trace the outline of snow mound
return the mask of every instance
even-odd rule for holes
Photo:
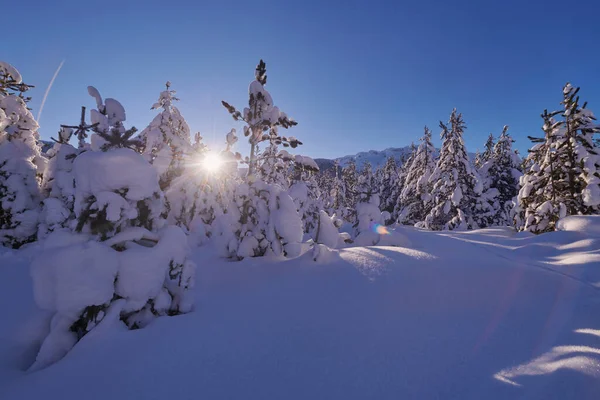
[[[567,216],[567,217],[560,219],[557,224],[557,230],[562,231],[577,232],[591,236],[600,236],[600,216]]]
[[[129,200],[140,200],[150,197],[159,190],[157,172],[153,169],[148,167],[147,161],[139,154],[129,149],[117,149],[107,152],[86,152],[77,157],[74,164],[77,191],[76,198],[82,199],[90,195],[96,196],[101,193],[114,192],[124,188],[129,188],[125,196]]]

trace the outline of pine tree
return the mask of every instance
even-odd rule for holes
[[[525,230],[535,233],[541,233],[554,230],[557,220],[567,215],[567,209],[561,198],[559,191],[559,182],[563,179],[561,169],[558,165],[556,154],[557,140],[562,136],[561,123],[553,119],[559,112],[548,113],[546,109],[542,115],[544,121],[543,130],[546,138],[537,138],[529,137],[535,145],[529,151],[527,163],[529,167],[520,179],[520,189],[518,195],[517,207],[514,211],[514,219],[516,227],[520,230]]]
[[[593,144],[593,136],[600,132],[600,125],[595,123],[595,118],[592,112],[586,108],[587,102],[580,106],[579,95],[578,97],[579,88],[574,88],[568,82],[563,89],[562,113],[565,133],[564,141],[556,148],[559,155],[559,163],[568,167],[567,174],[568,191],[566,205],[568,215],[579,215],[600,214],[600,162],[599,149]]]
[[[105,151],[116,148],[126,148],[138,151],[144,146],[139,137],[134,137],[138,130],[134,127],[126,130],[123,123],[126,119],[126,115],[125,110],[121,103],[111,97],[104,100],[96,88],[92,86],[88,86],[88,92],[96,101],[97,108],[90,111],[90,118],[92,123],[93,131],[91,138],[91,149]]]
[[[158,101],[150,108],[162,110],[144,130],[140,133],[139,137],[143,144],[143,153],[146,158],[157,170],[161,189],[166,190],[174,180],[183,174],[185,156],[191,152],[190,133],[189,127],[179,110],[172,104],[179,100],[175,95],[175,91],[170,89],[171,84],[167,81],[166,89],[160,93]]]
[[[558,219],[567,215],[596,214],[600,212],[600,158],[593,142],[593,135],[600,131],[600,127],[594,122],[595,118],[585,103],[581,107],[578,94],[579,90],[567,83],[563,89],[562,111],[543,112],[545,139],[529,138],[536,144],[530,152],[530,160],[526,163],[529,167],[521,181],[521,188],[518,198],[518,207],[515,213],[515,223],[519,229],[540,233],[555,230]],[[563,120],[555,120],[558,115]]]
[[[43,238],[49,233],[57,229],[63,228],[67,228],[74,219],[75,179],[73,169],[73,162],[80,152],[68,143],[74,131],[70,128],[62,127],[58,136],[59,138],[53,146],[47,153],[48,159],[48,165],[41,186],[43,198],[38,237]]]
[[[492,153],[479,171],[483,184],[483,192],[482,197],[489,203],[489,212],[477,216],[478,223],[481,227],[488,226],[503,226],[512,225],[510,214],[513,198],[518,194],[519,179],[522,174],[520,171],[520,160],[518,156],[512,149],[513,140],[508,133],[508,126],[504,126],[503,130],[497,142],[494,146]]]
[[[261,60],[256,69],[255,79],[249,86],[249,106],[241,112],[224,101],[222,103],[236,121],[240,120],[246,123],[243,135],[249,138],[250,156],[243,160],[249,167],[246,183],[236,186],[228,212],[215,222],[215,232],[217,245],[224,256],[239,259],[270,254],[281,256],[292,257],[299,254],[303,228],[297,207],[287,192],[287,187],[279,173],[286,168],[285,164],[293,160],[296,173],[310,170],[318,172],[318,166],[311,158],[297,155],[293,157],[285,150],[278,151],[277,146],[296,148],[301,142],[294,137],[283,137],[278,134],[279,127],[289,128],[297,124],[294,120],[290,119],[274,105],[271,97],[265,87],[267,80],[265,63]],[[268,142],[269,146],[266,152],[260,152],[259,144],[263,142]],[[264,178],[278,180],[278,184],[265,182]]]
[[[376,225],[383,223],[381,212],[379,208],[380,204],[380,198],[376,187],[371,165],[369,162],[365,162],[357,181],[356,190],[358,197],[358,202],[356,206],[356,221],[353,226],[355,235],[355,242],[359,245],[374,245],[378,243],[380,239],[379,234],[375,231]]]
[[[335,213],[338,217],[345,221],[348,221],[348,209],[346,205],[348,193],[347,192],[346,184],[343,178],[343,169],[339,165],[339,161],[335,159],[334,164],[334,175],[332,179],[331,198],[332,196],[331,214]]]
[[[429,182],[432,187],[432,196],[431,209],[423,222],[416,225],[432,230],[453,229],[469,229],[478,228],[474,218],[475,214],[482,212],[484,205],[478,200],[481,193],[481,183],[477,174],[472,168],[467,156],[463,140],[463,134],[466,127],[461,114],[454,109],[449,120],[450,128],[441,121],[440,124],[443,143],[439,158],[435,169],[430,177]]]
[[[355,161],[351,159],[346,166],[342,168],[341,177],[345,195],[343,207],[347,210],[345,218],[346,222],[354,223],[356,218],[357,190],[358,174]]]
[[[292,168],[292,156],[286,151],[280,152],[278,149],[278,144],[273,140],[269,145],[260,155],[258,163],[258,174],[261,180],[267,183],[279,185],[282,189],[286,190],[289,188],[290,184],[288,177]]]
[[[35,240],[38,227],[39,207],[41,199],[38,180],[43,172],[44,165],[38,144],[38,125],[33,116],[27,107],[28,98],[23,95],[31,86],[24,84],[18,71],[10,65],[4,62],[0,62],[0,245],[18,248],[24,244]]]
[[[482,155],[478,149],[477,149],[475,154],[474,165],[476,170],[478,170],[481,168],[483,164],[482,159]]]
[[[486,142],[484,146],[485,149],[484,152],[481,154],[480,161],[482,167],[486,162],[490,160],[494,152],[495,142],[495,140],[492,133],[490,133]]]
[[[297,122],[289,118],[284,112],[280,111],[278,107],[274,106],[272,98],[268,91],[263,87],[267,84],[266,64],[261,59],[255,70],[255,80],[249,85],[249,101],[248,106],[241,112],[226,102],[222,100],[223,105],[236,121],[242,121],[246,123],[244,127],[244,136],[249,138],[250,150],[250,156],[244,160],[249,166],[248,176],[251,176],[256,173],[259,161],[259,143],[268,141],[277,145],[281,144],[285,147],[295,148],[302,143],[294,137],[279,136],[277,128],[281,127],[286,129],[291,127],[297,125]]]
[[[424,220],[429,210],[429,204],[431,200],[429,179],[435,168],[435,149],[431,141],[432,137],[431,129],[425,127],[424,136],[420,139],[421,143],[416,151],[410,167],[406,175],[405,182],[398,203],[402,206],[398,216],[398,222],[404,224],[413,225]]]
[[[293,199],[301,218],[304,232],[314,238],[316,235],[316,231],[319,220],[320,211],[324,210],[323,198],[318,183],[317,185],[316,175],[314,171],[304,169],[302,166],[297,164],[294,168],[298,171],[295,174],[295,179],[289,190],[289,194]]]
[[[379,187],[380,199],[380,208],[382,212],[387,212],[390,216],[390,220],[395,207],[400,189],[400,178],[398,169],[395,158],[390,156],[388,157],[384,166],[377,170],[377,183]]]

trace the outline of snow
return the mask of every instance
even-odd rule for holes
[[[318,398],[363,399],[367,398],[554,399],[596,399],[600,389],[600,322],[597,317],[600,310],[600,260],[566,266],[556,262],[557,255],[565,259],[578,254],[597,254],[599,242],[578,229],[536,235],[521,235],[507,228],[437,233],[399,227],[398,231],[410,241],[410,247],[350,247],[325,262],[314,263],[309,255],[286,261],[249,258],[235,264],[219,258],[205,245],[194,252],[199,266],[194,313],[157,319],[144,329],[126,332],[110,309],[99,326],[83,338],[66,357],[49,368],[24,373],[37,342],[33,333],[43,327],[24,316],[32,316],[31,291],[27,278],[27,249],[0,253],[0,302],[13,305],[5,310],[0,330],[0,398],[13,399],[53,398],[76,399],[84,392],[86,399],[237,398],[255,399],[278,398],[295,399]]]
[[[13,80],[18,84],[22,83],[22,77],[18,70],[10,64],[6,62],[2,61],[0,61],[0,71],[12,77]]]
[[[557,224],[557,229],[560,231],[574,232],[595,237],[600,237],[600,216],[568,216],[559,220]]]
[[[76,317],[87,305],[100,305],[110,301],[113,295],[113,288],[118,266],[118,259],[115,251],[103,244],[93,241],[86,241],[85,236],[59,231],[51,234],[41,247],[39,255],[32,262],[31,269],[36,303],[42,309]]]
[[[121,123],[125,121],[126,117],[125,110],[121,103],[116,100],[112,98],[106,98],[105,101],[105,111],[109,121],[109,125],[112,126],[116,125],[117,123]]]
[[[76,184],[76,199],[81,200],[90,195],[96,196],[102,193],[112,193],[123,188],[128,188],[125,198],[135,201],[150,197],[158,190],[158,179],[156,173],[152,168],[148,168],[148,164],[141,155],[129,149],[115,149],[108,152],[85,152],[76,158],[74,165]],[[127,170],[127,175],[121,172]]]

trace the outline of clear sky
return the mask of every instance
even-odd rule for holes
[[[465,138],[469,152],[482,147],[490,131],[497,135],[507,123],[522,152],[530,146],[526,135],[540,135],[542,109],[559,107],[562,87],[567,80],[582,88],[581,95],[600,116],[600,4],[593,0],[570,2],[549,0],[449,1],[235,1],[155,1],[151,0],[51,1],[35,0],[12,4],[17,8],[1,43],[0,57],[19,69],[27,83],[33,84],[31,108],[36,116],[46,87],[62,59],[66,61],[48,97],[40,121],[42,138],[54,136],[61,123],[77,123],[81,105],[91,108],[94,104],[85,87],[95,85],[103,96],[116,98],[126,107],[129,124],[143,129],[156,114],[150,108],[169,79],[182,101],[178,105],[193,131],[200,131],[209,143],[220,144],[231,127],[241,128],[219,103],[223,99],[241,108],[247,103],[247,88],[260,57],[267,62],[269,89],[277,105],[300,123],[289,132],[305,142],[301,153],[315,157],[336,157],[372,149],[406,146],[421,136],[424,124],[430,126],[439,146],[439,119],[446,120],[454,106],[463,113],[468,127]]]

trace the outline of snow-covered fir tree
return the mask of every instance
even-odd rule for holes
[[[395,158],[390,156],[387,159],[383,167],[377,170],[377,183],[379,187],[380,199],[380,208],[382,212],[387,212],[390,216],[392,215],[397,202],[397,200],[401,190],[400,183],[400,177]],[[390,217],[388,222],[392,222]]]
[[[355,161],[352,158],[341,171],[341,178],[344,196],[343,206],[346,211],[344,218],[347,222],[354,223],[356,217],[357,191],[358,174]]]
[[[482,186],[477,173],[472,167],[466,152],[463,139],[463,134],[466,127],[461,114],[454,109],[449,120],[450,128],[441,121],[440,124],[443,143],[436,166],[429,179],[432,190],[431,208],[426,216],[424,221],[416,224],[421,227],[434,230],[471,229],[478,227],[474,217],[478,214],[484,212],[487,205],[480,200]]]
[[[261,172],[257,171],[267,158],[271,164],[276,159],[287,162],[292,157],[286,150],[278,151],[277,145],[294,148],[303,143],[294,137],[283,137],[278,134],[279,127],[288,128],[298,124],[275,106],[271,96],[265,87],[267,80],[265,63],[261,60],[255,71],[255,80],[250,83],[248,107],[241,112],[224,101],[222,103],[236,121],[245,121],[244,136],[248,137],[251,155],[243,160],[249,167],[246,182],[237,186],[234,191],[228,212],[215,221],[215,242],[224,256],[239,259],[247,257],[262,256],[269,254],[292,257],[299,254],[303,233],[303,227],[296,205],[287,192],[287,188],[275,183],[268,183],[263,180],[262,176],[271,176],[272,170]],[[319,170],[312,159],[295,156],[293,160],[295,164],[310,165]],[[260,153],[259,144],[263,142],[269,142],[268,154],[266,158]]]
[[[481,152],[479,163],[480,163],[482,167],[486,162],[490,160],[494,152],[495,143],[495,139],[492,133],[490,133],[488,137],[484,146],[484,150],[482,154]]]
[[[353,226],[355,239],[354,242],[358,245],[364,245],[366,246],[375,245],[380,241],[380,236],[376,231],[376,225],[380,225],[384,223],[382,214],[379,208],[380,204],[379,194],[378,194],[371,165],[368,161],[363,167],[357,181],[356,190],[358,197],[358,202],[356,206],[356,221]]]
[[[249,98],[248,107],[246,107],[240,112],[235,107],[224,101],[221,102],[232,116],[235,121],[241,121],[245,122],[243,130],[244,136],[247,137],[250,145],[250,155],[245,160],[249,167],[248,175],[253,175],[258,167],[259,159],[259,143],[268,141],[269,143],[294,148],[302,144],[299,140],[292,136],[285,137],[279,135],[278,130],[281,127],[286,129],[291,127],[297,125],[297,122],[291,119],[274,104],[271,95],[265,88],[267,82],[266,65],[261,59],[255,70],[255,79],[250,83],[249,90]]]
[[[348,209],[346,205],[347,193],[345,182],[343,178],[343,170],[340,166],[338,160],[334,160],[334,166],[331,187],[331,201],[330,214],[336,213],[335,214],[344,221],[347,221],[348,213]]]
[[[483,164],[482,161],[482,156],[479,150],[480,149],[477,149],[475,154],[474,163],[476,170],[479,170]]]
[[[528,168],[520,179],[520,189],[518,194],[516,207],[513,211],[513,219],[517,229],[529,231],[535,233],[541,233],[554,230],[557,220],[567,215],[566,207],[560,198],[557,182],[562,179],[555,152],[557,140],[562,133],[560,127],[561,123],[553,118],[559,112],[549,113],[545,110],[542,116],[544,123],[542,128],[545,134],[545,138],[530,138],[535,144],[529,151],[526,164]]]
[[[48,233],[58,229],[68,227],[75,217],[74,212],[75,184],[75,179],[73,169],[73,163],[79,151],[69,143],[73,132],[71,128],[62,127],[58,135],[59,139],[55,143],[53,147],[47,152],[48,160],[48,165],[41,184],[43,198],[38,237],[43,239]]]
[[[150,108],[162,110],[139,135],[143,145],[143,153],[147,160],[156,168],[160,178],[159,182],[162,190],[166,190],[174,179],[183,174],[185,156],[190,153],[191,141],[189,126],[178,109],[173,103],[179,100],[175,95],[175,91],[170,89],[171,83],[167,81],[165,90],[160,93],[158,101]]]
[[[518,192],[519,186],[519,180],[522,174],[520,170],[521,161],[517,154],[513,151],[512,146],[513,140],[508,133],[508,126],[504,126],[503,131],[495,144],[491,154],[479,170],[479,174],[482,180],[483,190],[482,196],[489,205],[489,210],[485,213],[480,213],[477,218],[480,227],[489,226],[507,226],[512,225],[512,220],[510,216],[512,205],[512,201]]]
[[[295,162],[294,180],[289,189],[289,194],[293,199],[296,205],[303,224],[304,233],[308,234],[314,238],[318,223],[320,211],[324,210],[325,206],[323,196],[320,188],[317,182],[316,171],[312,168],[306,168],[304,155],[296,159],[300,162]]]
[[[571,215],[584,214],[582,215],[600,214],[600,150],[594,145],[593,138],[594,134],[600,133],[600,128],[593,113],[587,107],[587,103],[580,104],[578,93],[580,88],[575,88],[568,82],[563,89],[562,113],[565,135],[564,141],[556,148],[559,155],[559,162],[569,167],[567,175],[568,188],[567,213]]]
[[[18,71],[8,63],[0,62],[0,245],[17,248],[36,239],[41,199],[38,180],[43,173],[44,164],[38,143],[38,125],[27,106],[28,99],[23,95],[31,86],[24,84]]]
[[[432,143],[432,134],[429,128],[425,126],[424,135],[420,140],[421,142],[416,152],[406,176],[398,203],[401,204],[401,210],[398,216],[398,222],[404,224],[413,225],[424,220],[429,210],[428,208],[431,200],[429,179],[434,170],[436,165],[435,156],[435,149]]]
[[[531,138],[535,145],[530,151],[527,164],[528,168],[522,178],[515,215],[515,223],[519,229],[540,233],[555,230],[558,219],[566,215],[591,214],[600,214],[600,158],[592,140],[594,133],[600,132],[600,128],[596,123],[592,112],[587,109],[585,102],[581,107],[578,96],[579,88],[575,89],[568,82],[563,89],[562,110],[551,112],[543,112],[545,139]]]
[[[402,160],[402,164],[399,170],[399,182],[398,180],[399,192],[396,201],[394,209],[392,213],[391,218],[393,221],[397,221],[403,208],[402,199],[400,195],[402,191],[405,186],[405,182],[409,171],[411,167],[417,151],[417,147],[415,146],[414,142],[411,142],[409,155],[404,155]]]
[[[194,284],[195,264],[187,259],[187,242],[184,232],[176,226],[166,226],[161,216],[163,204],[157,172],[139,153],[129,148],[138,144],[131,131],[124,128],[125,114],[122,105],[113,99],[102,100],[97,90],[91,87],[89,92],[98,100],[98,109],[92,111],[96,126],[94,150],[85,151],[76,157],[72,167],[75,179],[74,213],[77,220],[75,231],[56,230],[47,237],[32,264],[32,272],[36,301],[41,308],[53,313],[51,329],[42,344],[32,369],[42,368],[64,356],[78,340],[100,324],[114,324],[122,321],[131,329],[142,328],[155,316],[176,314],[190,311],[192,307],[188,291]]]
[[[279,185],[281,188],[286,189],[290,186],[289,176],[291,172],[293,157],[288,152],[284,150],[280,152],[277,143],[274,139],[261,154],[257,163],[258,165],[258,177],[266,183]]]

